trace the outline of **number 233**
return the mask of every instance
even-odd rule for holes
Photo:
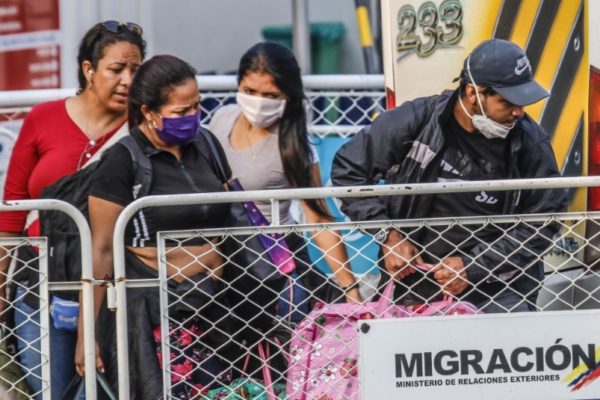
[[[418,56],[423,57],[431,55],[439,44],[444,45],[449,45],[458,43],[463,35],[463,26],[462,22],[463,12],[462,7],[459,0],[444,0],[438,8],[434,2],[428,1],[422,4],[416,13],[413,5],[405,5],[400,8],[397,15],[398,27],[398,32],[396,42],[397,51],[400,52],[415,49]],[[415,33],[417,25],[422,28],[424,39]]]

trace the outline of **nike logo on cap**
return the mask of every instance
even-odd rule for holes
[[[525,55],[517,60],[517,64],[514,70],[515,74],[518,76],[522,75],[528,68],[531,72],[531,67],[528,59]]]

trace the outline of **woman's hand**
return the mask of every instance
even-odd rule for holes
[[[79,375],[83,377],[85,373],[84,340],[82,335],[78,335],[77,343],[76,348],[75,361],[76,371]],[[100,356],[100,349],[98,344],[96,341],[95,345],[96,363],[96,368],[99,372],[103,373],[105,372],[104,365],[103,361]]]
[[[347,291],[345,295],[347,304],[348,303],[357,304],[362,304],[363,301],[359,291],[358,287],[351,288],[353,289]]]

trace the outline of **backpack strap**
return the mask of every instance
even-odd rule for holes
[[[225,171],[225,168],[223,164],[223,160],[221,158],[221,154],[217,149],[212,134],[206,129],[201,127],[199,130],[199,135],[196,137],[202,137],[208,146],[209,157],[211,162],[213,165],[213,169],[221,181],[223,183],[227,183],[229,179]],[[194,139],[194,143],[198,149],[202,154],[206,153],[206,147],[201,144],[198,139]]]
[[[134,200],[149,194],[152,181],[152,164],[150,159],[144,152],[139,144],[133,137],[128,135],[124,137],[118,142],[128,150],[131,156],[135,173],[134,183],[132,188]],[[204,128],[200,128],[198,138],[194,140],[194,144],[201,154],[205,154],[208,146],[208,157],[213,165],[213,169],[221,181],[221,182],[226,183],[228,179],[220,154],[215,145],[214,140],[210,132]],[[201,136],[203,143],[198,140]]]
[[[82,165],[80,169],[86,168],[88,165],[92,165],[95,161],[99,160],[102,154],[111,146],[124,136],[128,134],[129,130],[127,121],[96,151],[96,153]],[[30,226],[39,220],[39,210],[30,210],[27,215],[24,227],[24,231],[27,232]]]
[[[138,198],[143,197],[149,194],[152,181],[152,164],[150,159],[144,152],[136,140],[131,136],[125,136],[118,142],[128,150],[131,156],[135,173],[134,183],[132,187],[134,200]]]
[[[124,137],[129,135],[129,126],[127,122],[124,122],[121,126],[101,147],[101,148],[97,150],[91,158],[86,161],[81,168],[85,168],[87,166],[100,159],[103,153],[115,143]]]

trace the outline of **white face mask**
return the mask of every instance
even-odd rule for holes
[[[284,112],[286,104],[286,100],[282,99],[270,99],[258,96],[249,95],[241,92],[237,92],[236,99],[238,105],[246,118],[253,125],[263,129],[271,126],[281,118]]]
[[[482,106],[481,102],[479,99],[479,95],[477,94],[480,107],[482,111],[483,115],[475,114],[477,115],[470,115],[467,111],[463,103],[461,98],[459,96],[459,101],[462,108],[466,115],[470,117],[474,126],[482,135],[488,139],[492,139],[497,138],[505,139],[510,131],[514,127],[516,123],[514,123],[509,126],[504,125],[497,122],[487,117],[484,112]]]
[[[459,95],[459,101],[462,108],[466,115],[470,117],[474,126],[482,135],[488,139],[500,138],[505,139],[510,131],[515,126],[516,122],[508,126],[499,123],[486,116],[485,113],[476,84],[471,74],[470,67],[470,56],[467,62],[467,69],[471,82],[475,89],[478,103],[481,110],[482,114],[470,115],[467,111]]]

